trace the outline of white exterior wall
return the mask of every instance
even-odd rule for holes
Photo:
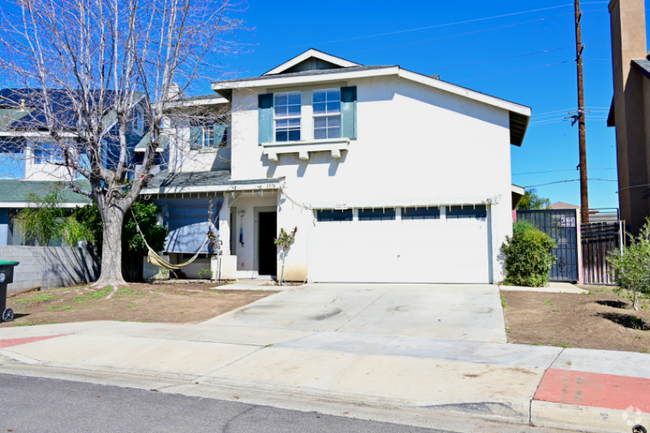
[[[194,172],[218,170],[230,168],[231,158],[231,151],[230,146],[224,147],[205,148],[198,150],[192,150],[190,147],[190,128],[188,123],[184,122],[173,129],[167,129],[164,133],[170,137],[169,146],[169,170],[175,172]]]
[[[435,201],[443,204],[475,203],[477,199],[495,198],[499,203],[491,209],[491,235],[494,281],[502,280],[501,265],[497,258],[499,249],[506,236],[512,234],[509,111],[395,77],[380,77],[309,87],[303,93],[303,140],[310,137],[310,90],[357,85],[357,139],[351,141],[349,151],[343,151],[341,160],[334,159],[327,152],[311,153],[309,162],[300,160],[297,154],[281,155],[278,163],[270,162],[262,153],[263,147],[258,144],[258,124],[257,97],[258,93],[275,93],[293,90],[286,87],[261,89],[257,92],[233,90],[232,179],[236,180],[286,177],[285,192],[297,202],[334,205],[347,204],[353,207],[355,202],[371,203],[378,207],[410,200],[415,204]],[[313,220],[310,213],[288,203],[278,209],[278,227],[291,228],[298,226],[295,246],[287,258],[287,268],[296,273],[293,279],[302,279],[309,260],[308,248],[309,226]]]
[[[41,181],[68,181],[71,177],[70,170],[66,167],[57,166],[50,163],[36,164],[34,162],[34,151],[32,147],[27,147],[25,153],[25,166],[24,179],[26,180]]]

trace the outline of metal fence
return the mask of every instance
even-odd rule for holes
[[[582,260],[583,272],[583,280],[584,284],[598,285],[611,285],[615,284],[609,275],[610,265],[606,259],[607,255],[610,251],[622,248],[625,244],[624,227],[624,221],[601,223],[590,223],[581,225]]]
[[[552,250],[553,255],[557,257],[557,261],[553,266],[549,277],[549,281],[561,282],[576,282],[579,278],[578,266],[577,215],[577,211],[572,209],[567,210],[539,210],[517,211],[517,220],[529,220],[534,223],[538,229],[546,233],[557,242],[557,247]]]

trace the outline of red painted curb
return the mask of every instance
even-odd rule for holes
[[[547,369],[533,400],[576,405],[623,410],[628,410],[631,406],[645,412],[650,412],[650,379],[575,371],[556,369]]]
[[[59,334],[59,335],[36,337],[21,338],[0,340],[0,349],[29,343],[47,339],[49,339],[68,335],[72,334]]]

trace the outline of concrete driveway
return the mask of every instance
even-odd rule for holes
[[[300,331],[319,331],[356,333],[502,343],[506,342],[505,326],[498,287],[489,285],[413,285],[375,284],[312,284],[286,290],[229,313],[220,316],[203,323],[212,325],[282,329]]]

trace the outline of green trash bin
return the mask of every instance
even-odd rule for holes
[[[14,317],[14,313],[12,309],[6,307],[7,285],[13,282],[14,267],[20,263],[16,261],[4,261],[0,260],[0,314],[1,312],[0,322],[8,322],[12,321]]]

